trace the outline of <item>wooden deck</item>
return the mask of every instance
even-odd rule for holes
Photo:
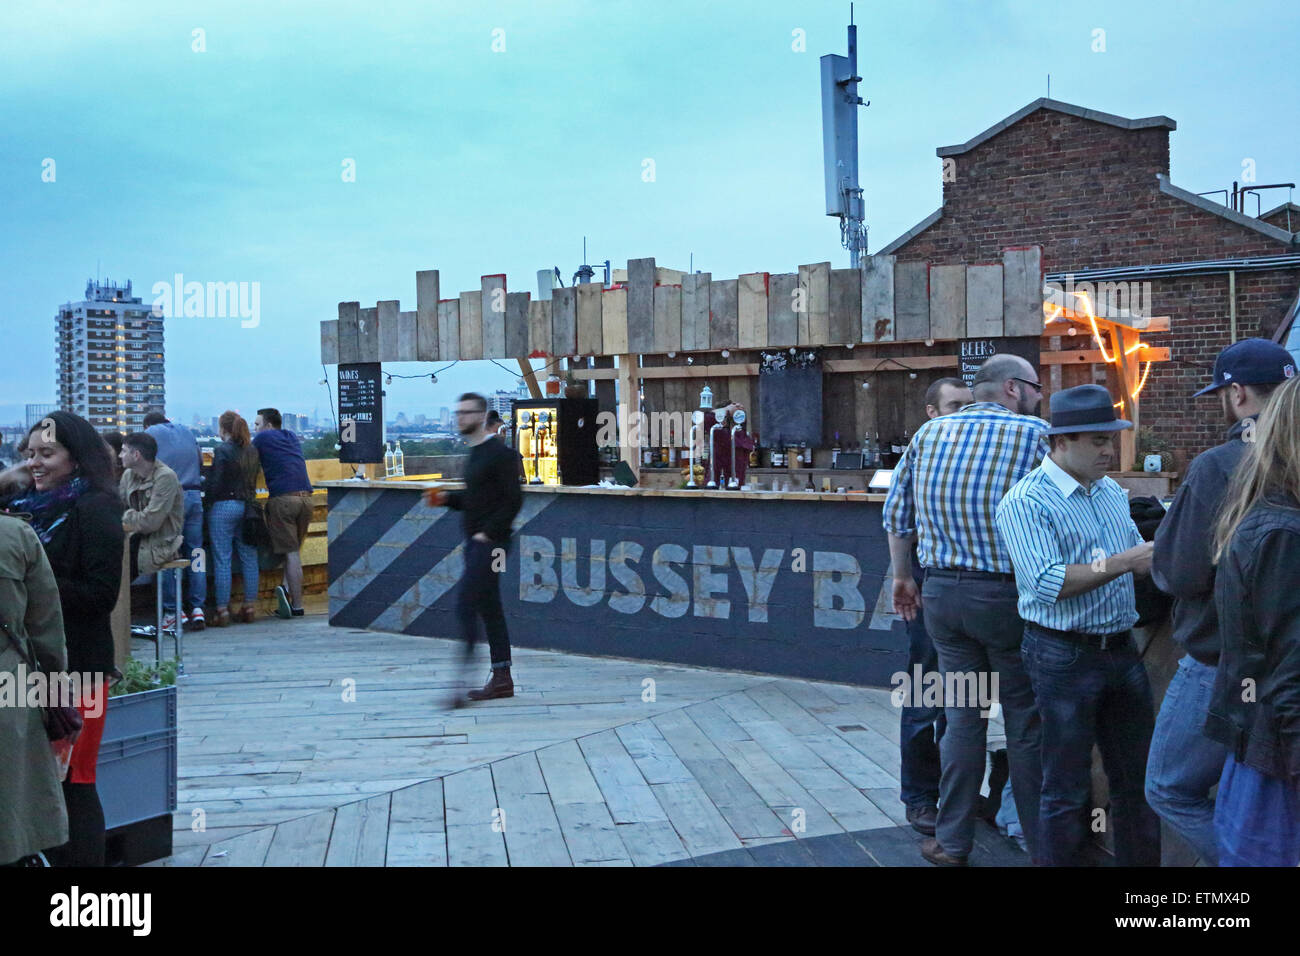
[[[179,701],[179,804],[175,819],[175,854],[161,866],[633,866],[694,862],[733,865],[925,865],[898,798],[898,713],[883,690],[529,650],[515,654],[516,697],[449,711],[446,703],[459,678],[459,642],[330,628],[322,614],[205,631],[189,638]],[[1016,865],[1024,856],[983,824],[973,863]],[[487,677],[482,655],[467,677],[472,684]]]

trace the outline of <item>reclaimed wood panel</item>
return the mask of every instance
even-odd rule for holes
[[[1033,246],[1026,248],[1009,248],[1003,252],[1003,334],[1007,336],[1040,336],[1044,325],[1043,300],[1043,271],[1041,246]]]
[[[460,350],[459,359],[464,360],[477,360],[483,358],[482,307],[482,298],[481,289],[459,293],[459,328]]]
[[[459,299],[444,299],[439,301],[438,305],[439,361],[454,361],[460,359],[459,312]]]
[[[929,307],[928,262],[897,262],[895,266],[894,288],[895,302],[895,339],[899,341],[926,340],[931,338]]]
[[[664,379],[664,410],[670,413],[680,413],[680,420],[674,419],[671,438],[671,443],[681,448],[685,443],[687,431],[689,427],[689,412],[693,407],[690,403],[694,398],[693,394],[688,398],[688,381],[685,377]],[[665,366],[685,366],[685,356],[680,354],[674,357],[665,359]]]
[[[768,334],[768,273],[752,273],[738,276],[737,298],[738,326],[738,346],[742,348],[763,348],[767,346]]]
[[[628,353],[627,290],[623,286],[602,290],[602,340],[604,351],[611,355],[620,355]]]
[[[799,341],[799,314],[796,310],[796,299],[799,294],[799,277],[797,273],[772,274],[769,279],[769,293],[767,303],[767,345],[771,347],[785,347],[797,345]]]
[[[360,309],[358,323],[358,362],[380,362],[380,350],[378,312],[377,307]]]
[[[641,379],[641,391],[643,399],[643,410],[647,416],[664,410],[665,399],[664,384],[665,380],[661,378]],[[646,368],[660,368],[666,363],[666,356],[655,352],[641,355],[641,367]],[[643,446],[652,443],[648,419],[643,425]]]
[[[896,256],[891,255],[876,255],[863,258],[862,281],[861,342],[882,342],[893,341],[895,337],[895,313],[894,290]]]
[[[598,282],[579,284],[576,288],[577,353],[585,356],[602,354],[603,346],[602,323],[602,296],[603,288]]]
[[[936,341],[961,339],[966,336],[966,292],[965,283],[966,267],[962,265],[937,265],[930,268],[930,337]]]
[[[576,294],[573,286],[554,289],[552,293],[552,351],[554,355],[572,355],[577,353]]]
[[[814,346],[830,344],[829,335],[830,261],[799,266],[800,287],[806,312],[801,316],[799,332],[801,337],[798,344]]]
[[[434,779],[392,792],[386,856],[386,866],[446,866],[447,860],[443,784],[442,779]]]
[[[659,353],[676,352],[682,348],[682,290],[680,285],[660,285],[654,287],[653,296],[654,350]]]
[[[547,867],[573,865],[535,754],[526,753],[490,764],[499,807],[504,815],[504,835],[511,866]]]
[[[968,266],[966,273],[966,337],[1001,337],[1003,333],[1003,268],[1001,264]]]
[[[503,359],[509,357],[506,347],[505,335],[506,287],[506,276],[503,274],[481,275],[481,294],[483,358]]]
[[[342,805],[336,812],[325,861],[326,867],[382,867],[386,864],[391,794],[384,793],[368,800]]]
[[[320,321],[321,361],[323,365],[334,365],[339,364],[339,323],[337,319]]]
[[[438,270],[424,270],[416,272],[417,318],[417,361],[435,361],[440,359],[440,341],[438,331],[438,306],[440,299],[440,275]]]
[[[507,866],[508,862],[503,832],[492,825],[500,820],[493,815],[499,806],[495,792],[490,767],[484,766],[447,776],[443,781],[449,866]]]
[[[377,315],[379,342],[379,361],[384,362],[393,362],[398,360],[399,346],[398,340],[399,332],[400,304],[398,300],[385,300],[377,302]]]
[[[711,281],[711,273],[695,273],[684,276],[682,286],[682,347],[683,351],[705,350],[709,349],[709,292]]]
[[[529,305],[531,298],[530,293],[524,292],[510,293],[506,294],[505,341],[507,357],[516,359],[525,358],[529,355]]]
[[[829,293],[828,344],[849,345],[859,341],[861,332],[861,310],[862,274],[860,269],[831,269]]]
[[[654,257],[628,260],[627,310],[628,346],[631,352],[642,353],[654,351],[653,298],[655,282],[655,262]]]
[[[532,357],[548,357],[553,354],[552,343],[552,325],[551,320],[552,300],[532,300],[528,306],[528,354]]]
[[[360,350],[359,337],[359,302],[339,302],[338,307],[338,351],[340,364],[353,364],[359,361]]]
[[[716,280],[710,282],[710,293],[709,349],[735,348],[738,343],[738,321],[737,280]]]
[[[397,348],[397,361],[410,362],[418,361],[418,330],[417,311],[399,311],[398,321]]]

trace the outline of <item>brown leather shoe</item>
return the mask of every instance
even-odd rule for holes
[[[968,865],[967,859],[963,857],[957,857],[950,855],[942,848],[937,839],[933,838],[928,838],[920,842],[921,855],[928,861],[939,866],[963,867]]]
[[[254,623],[256,620],[256,609],[254,605],[245,603],[242,607],[239,613],[239,620],[243,623]]]
[[[229,610],[225,608],[220,608],[215,613],[213,619],[209,622],[209,626],[214,627],[226,627],[230,625],[231,621],[231,616]]]
[[[474,701],[513,697],[514,687],[509,667],[493,668],[489,680],[481,690],[471,690],[467,695],[468,699]]]
[[[906,819],[913,829],[927,836],[934,836],[936,832],[937,820],[937,808],[932,806],[906,807]]]

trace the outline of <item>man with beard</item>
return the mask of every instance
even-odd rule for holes
[[[1005,352],[988,358],[977,372],[972,390],[975,402],[952,414],[930,420],[919,428],[896,471],[883,509],[892,562],[894,607],[907,622],[925,605],[926,629],[935,646],[946,688],[963,682],[949,675],[970,675],[991,696],[996,676],[997,697],[1004,711],[1012,788],[1032,858],[1037,862],[1037,828],[1041,772],[1039,753],[1040,724],[1029,679],[1020,655],[1023,624],[1017,612],[1018,597],[1010,555],[997,535],[994,512],[1005,493],[1047,455],[1047,423],[1037,416],[1042,389],[1036,369],[1025,359]],[[973,847],[975,819],[985,765],[989,700],[945,700],[946,731],[940,745],[941,777],[936,836],[922,841],[921,854],[935,865],[964,866]],[[911,551],[914,541],[926,577],[920,590],[912,576]]]
[[[503,562],[510,543],[512,522],[522,506],[518,454],[487,431],[487,400],[477,393],[466,393],[459,398],[455,414],[458,430],[471,449],[464,471],[464,490],[428,489],[424,499],[429,506],[445,506],[461,511],[465,536],[463,573],[458,594],[457,610],[467,663],[477,642],[480,617],[487,634],[491,657],[491,677],[482,689],[468,692],[469,701],[513,697],[514,686],[511,674],[510,646],[500,592],[497,560]],[[457,697],[456,706],[464,702]]]

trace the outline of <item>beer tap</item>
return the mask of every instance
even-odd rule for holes
[[[727,485],[728,489],[737,489],[741,486],[737,475],[736,458],[736,438],[738,434],[743,432],[743,424],[747,418],[744,409],[736,409],[732,414],[733,426],[731,430],[731,472]]]
[[[689,448],[688,480],[686,484],[687,488],[698,488],[695,479],[696,449],[697,443],[703,441],[702,426],[706,416],[702,410],[695,410],[691,417],[691,423],[688,434]]]
[[[715,416],[715,424],[711,427],[709,435],[709,480],[706,484],[706,488],[713,489],[718,488],[717,477],[719,456],[717,452],[716,436],[720,432],[725,431],[723,420]]]
[[[537,423],[534,442],[534,477],[530,484],[544,484],[540,471],[540,459],[543,446],[549,436],[550,429],[548,428],[549,416],[546,411],[539,411],[537,415]]]

